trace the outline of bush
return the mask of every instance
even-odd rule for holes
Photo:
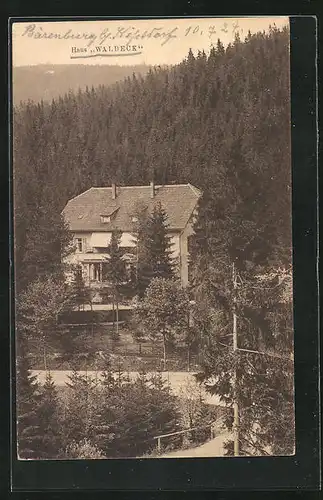
[[[87,439],[86,438],[78,442],[74,441],[69,445],[67,446],[65,454],[65,458],[70,459],[102,459],[106,458],[101,450]]]
[[[108,458],[123,458],[138,457],[153,450],[156,446],[155,436],[176,431],[180,425],[180,417],[176,398],[165,384],[159,374],[149,377],[144,374],[139,375],[135,380],[131,380],[121,372],[117,375],[106,370],[102,385],[89,377],[80,376],[75,372],[72,376],[69,391],[65,393],[65,417],[63,425],[69,459],[73,453],[94,453],[93,448],[84,446],[84,439],[97,450],[101,450],[104,456]],[[79,448],[75,443],[83,443]]]

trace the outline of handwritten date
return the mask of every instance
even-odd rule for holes
[[[239,25],[237,21],[233,21],[231,26],[226,22],[217,26],[211,25],[204,27],[197,24],[188,26],[183,30],[178,26],[167,27],[163,26],[153,26],[147,29],[142,29],[138,26],[126,26],[108,27],[98,32],[92,31],[74,31],[72,22],[66,31],[45,31],[45,25],[28,24],[23,31],[22,36],[39,40],[49,39],[64,40],[82,40],[87,42],[86,46],[89,47],[95,44],[102,45],[106,42],[122,40],[128,45],[135,43],[139,43],[145,40],[155,40],[160,42],[161,47],[181,37],[196,36],[206,35],[210,38],[217,35],[230,32],[234,35],[237,31],[244,31],[239,29]]]

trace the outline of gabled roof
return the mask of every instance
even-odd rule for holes
[[[116,186],[116,199],[112,198],[112,187],[99,188],[93,187],[69,201],[62,212],[71,231],[110,231],[114,228],[129,232],[133,231],[132,217],[139,206],[146,206],[150,212],[154,205],[159,202],[167,213],[169,230],[180,230],[184,228],[189,220],[196,206],[201,193],[198,189],[190,184],[156,185],[154,198],[151,198],[151,186]],[[102,223],[100,215],[115,212],[110,223]]]

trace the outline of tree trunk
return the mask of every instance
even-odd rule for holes
[[[44,370],[47,371],[47,361],[46,346],[46,342],[44,339],[43,348],[43,356],[44,366]]]
[[[113,310],[113,332],[115,329],[115,298],[113,293],[113,300],[112,298],[113,304],[112,302],[113,307],[112,312]]]
[[[118,296],[116,293],[116,331],[118,337],[119,334],[119,307]]]
[[[164,371],[166,371],[166,361],[167,363],[166,358],[166,338],[164,334],[163,337],[163,357]]]
[[[91,335],[93,341],[94,339],[94,334],[93,319],[93,310],[92,301],[90,302],[91,316]]]
[[[187,369],[189,373],[190,371],[190,345],[188,344],[187,360]]]

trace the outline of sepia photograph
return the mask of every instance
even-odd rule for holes
[[[14,321],[17,458],[21,460],[143,459],[288,456],[295,455],[291,139],[290,52],[289,17],[266,17],[106,20],[16,21],[12,23],[11,44],[12,180],[14,272]]]

